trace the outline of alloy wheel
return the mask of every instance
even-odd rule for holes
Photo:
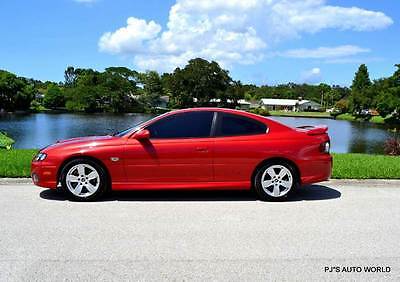
[[[74,195],[81,198],[85,198],[91,196],[97,191],[100,186],[100,176],[96,169],[92,166],[88,164],[78,164],[71,167],[67,173],[66,178],[66,185],[69,191]]]
[[[266,168],[266,169],[262,175],[261,180],[261,184],[263,189],[269,196],[277,198],[284,196],[289,192],[293,185],[293,177],[291,171],[286,167],[282,165],[273,165]]]

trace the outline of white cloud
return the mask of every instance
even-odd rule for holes
[[[102,35],[99,42],[99,47],[101,51],[106,51],[112,53],[124,53],[122,54],[129,53],[144,52],[147,47],[143,45],[150,40],[155,39],[161,30],[161,26],[152,21],[148,23],[144,20],[131,17],[127,19],[127,26],[119,29],[112,33],[108,32]]]
[[[322,80],[322,76],[321,69],[317,67],[315,67],[311,69],[303,72],[301,75],[301,82],[308,83],[312,83],[312,84],[321,82]]]
[[[313,49],[304,49],[306,48],[288,50],[283,52],[280,52],[279,55],[284,57],[309,59],[336,58],[351,56],[370,52],[370,49],[362,48],[358,46],[350,45],[341,45],[343,46],[329,47],[321,47]]]
[[[107,32],[100,38],[99,47],[101,51],[132,56],[134,63],[142,69],[155,69],[168,72],[177,66],[183,66],[188,60],[194,57],[202,57],[210,60],[216,60],[225,66],[236,64],[251,64],[261,60],[266,54],[266,49],[274,47],[278,43],[288,39],[296,38],[306,33],[315,33],[330,28],[342,30],[367,31],[384,28],[393,23],[392,19],[382,13],[354,7],[348,8],[327,5],[324,0],[190,0],[177,0],[170,10],[166,27],[163,31],[161,26],[153,21],[147,21],[135,18],[129,18],[127,25],[113,32]]]

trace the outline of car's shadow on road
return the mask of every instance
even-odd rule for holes
[[[137,201],[141,202],[152,201],[256,201],[258,200],[255,194],[250,191],[200,191],[178,190],[164,190],[162,191],[114,191],[109,193],[98,201]],[[335,199],[341,197],[341,193],[335,189],[322,185],[312,185],[303,187],[287,198],[286,202],[299,201],[311,201]],[[40,197],[47,200],[64,201],[69,200],[65,194],[51,189],[41,191]]]

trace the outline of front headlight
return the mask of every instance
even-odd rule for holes
[[[47,155],[47,154],[40,152],[34,157],[34,161],[42,161],[46,159]]]

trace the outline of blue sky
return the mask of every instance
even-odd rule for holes
[[[349,85],[360,63],[366,62],[372,79],[390,75],[395,71],[393,65],[400,62],[399,54],[400,38],[399,34],[400,6],[398,0],[345,0],[339,1],[309,0],[305,1],[293,0],[176,0],[149,0],[143,1],[121,0],[45,0],[27,1],[0,1],[0,69],[6,69],[19,75],[45,80],[63,81],[63,71],[67,66],[84,67],[101,70],[109,66],[126,66],[138,70],[155,69],[161,72],[171,70],[186,63],[189,58],[198,56],[218,61],[231,72],[232,77],[247,83],[264,84],[275,84],[289,81]]]

